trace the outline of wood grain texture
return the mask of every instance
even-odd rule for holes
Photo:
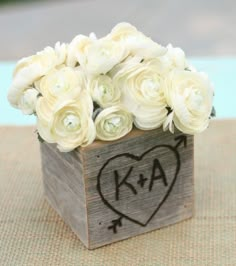
[[[45,143],[41,144],[42,162],[45,192],[46,196],[53,207],[71,227],[85,245],[91,249],[178,222],[191,217],[193,213],[193,137],[177,132],[173,135],[161,130],[145,131],[134,130],[123,139],[109,143],[97,141],[87,147],[68,153],[60,153],[55,146]],[[187,139],[187,146],[183,145]]]
[[[61,153],[57,150],[56,146],[51,144],[41,143],[41,150],[42,166],[43,176],[44,192],[47,199],[52,206],[62,218],[72,229],[79,237],[82,242],[88,247],[88,228],[85,191],[81,158],[79,152]]]

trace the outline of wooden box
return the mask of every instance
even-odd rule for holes
[[[43,178],[45,195],[51,205],[78,236],[85,246],[92,249],[120,240],[179,222],[193,216],[193,137],[179,132],[173,134],[160,130],[144,131],[134,130],[127,136],[117,141],[111,142],[105,142],[97,141],[87,147],[68,153],[62,153],[58,151],[55,145],[42,143],[41,147]]]

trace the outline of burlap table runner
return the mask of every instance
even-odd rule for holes
[[[222,265],[236,265],[236,120],[232,121],[213,121],[209,129],[204,133],[195,138],[195,217],[184,222],[123,241],[92,251],[88,251],[44,199],[42,187],[41,176],[39,147],[36,135],[32,127],[0,127],[0,141],[1,145],[0,154],[0,265],[64,265],[99,265],[104,266],[121,265],[125,266],[140,265]]]

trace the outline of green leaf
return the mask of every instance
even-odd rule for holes
[[[167,108],[166,106],[167,111],[168,111],[167,115],[169,115],[173,110],[168,106]]]
[[[212,108],[210,117],[216,117],[216,111],[214,105]]]
[[[187,67],[183,70],[188,71],[192,72],[191,71],[191,69]]]

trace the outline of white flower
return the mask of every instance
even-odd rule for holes
[[[91,37],[89,37],[79,34],[81,35],[77,35],[71,42],[68,47],[68,54],[66,64],[69,66],[74,67],[78,64],[80,64],[84,65],[86,62],[86,52],[87,46],[91,44],[94,40],[95,41],[94,35],[91,34]]]
[[[97,138],[101,140],[110,141],[116,140],[124,136],[129,133],[132,129],[133,124],[133,120],[132,115],[123,108],[124,107],[118,106],[112,106],[114,107],[109,107],[103,110],[99,113],[95,119],[95,123],[97,135]]]
[[[68,44],[57,42],[55,45],[54,50],[56,57],[56,66],[62,64],[64,64],[66,61],[68,50]]]
[[[119,104],[120,102],[120,98],[121,94],[119,89],[115,87],[112,80],[109,76],[105,75],[100,75],[98,76],[90,79],[88,83],[88,89],[92,97],[93,101],[94,101],[100,106],[103,108]]]
[[[184,52],[181,48],[177,47],[174,47],[170,44],[168,44],[167,47],[167,52],[162,58],[163,62],[168,65],[167,66],[170,70],[174,69],[178,69],[183,70],[189,66],[187,62],[186,57]]]
[[[30,115],[34,113],[38,95],[40,93],[34,88],[30,88],[26,90],[25,90],[21,96],[19,100],[18,106],[20,110],[24,113],[22,114]]]
[[[72,150],[80,146],[86,146],[92,143],[96,136],[96,132],[94,123],[92,119],[92,111],[93,107],[91,98],[85,90],[83,90],[78,98],[74,100],[68,100],[60,99],[58,103],[51,108],[44,97],[39,98],[36,106],[36,110],[38,117],[37,127],[40,135],[44,140],[50,143],[57,143],[59,150],[63,152],[67,152]]]
[[[83,88],[84,90],[86,86],[85,81],[85,76],[83,72],[78,67],[74,68],[63,66],[62,67],[53,69],[38,82],[37,86],[40,92],[52,106],[60,98],[66,98],[75,99],[80,93]]]
[[[66,56],[66,45],[57,43],[54,50],[52,47],[46,47],[43,51],[39,52],[35,55],[21,59],[17,64],[15,70],[13,74],[13,80],[10,88],[8,94],[8,99],[12,106],[18,108],[18,103],[19,99],[26,89],[30,86],[32,86],[35,81],[43,76],[49,72],[52,68],[65,62]]]
[[[80,66],[87,71],[89,75],[93,75],[106,74],[110,70],[117,64],[121,62],[127,55],[126,49],[125,49],[124,45],[120,44],[109,39],[104,38],[100,39],[96,39],[96,35],[95,37],[94,34],[90,34],[90,37],[85,36],[81,35],[76,36],[69,45],[68,50],[67,65],[72,66],[76,66],[76,64],[82,65]]]
[[[157,59],[156,59],[138,63],[133,60],[127,62],[117,66],[112,73],[114,82],[114,86],[121,89],[122,93],[121,98],[121,102],[127,109],[130,112],[134,115],[134,122],[137,127],[141,129],[146,130],[152,129],[160,127],[166,118],[167,112],[166,106],[167,106],[163,91],[164,81],[164,77],[166,73],[166,70],[161,61]]]
[[[117,64],[121,62],[127,55],[127,54],[126,50],[124,46],[118,43],[111,40],[105,39],[99,39],[88,45],[85,53],[86,57],[86,62],[81,62],[81,66],[85,68],[88,73],[88,74],[92,75],[105,74],[109,71]]]
[[[119,23],[113,28],[111,32],[107,37],[113,39],[111,40],[117,41],[123,44],[127,49],[132,56],[138,56],[144,59],[148,59],[157,57],[165,54],[167,49],[165,48],[153,41],[142,33],[138,31],[135,27],[128,23]]]
[[[172,117],[175,126],[181,131],[187,134],[193,134],[198,133],[204,131],[207,127],[209,123],[209,118],[212,110],[213,90],[212,86],[207,76],[203,73],[194,72],[181,70],[173,70],[169,75],[166,81],[165,94],[167,102],[173,113],[174,114],[170,113],[168,118],[164,125],[164,129],[166,129],[172,121]]]

